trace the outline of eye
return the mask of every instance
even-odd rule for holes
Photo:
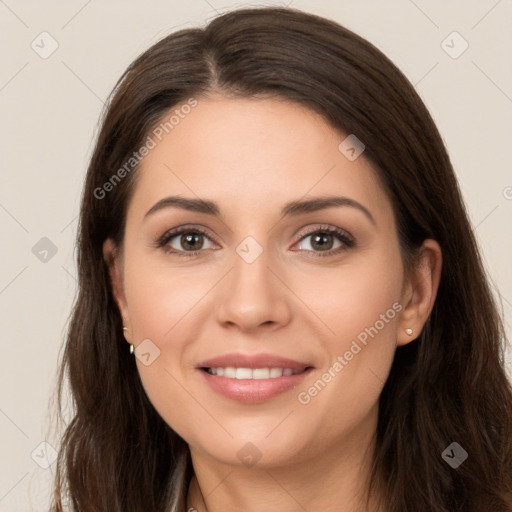
[[[155,241],[155,246],[162,249],[167,253],[188,257],[196,255],[202,252],[206,249],[214,249],[216,244],[210,237],[207,231],[196,226],[192,227],[183,226],[171,229]],[[296,243],[300,246],[299,250],[314,254],[316,256],[331,256],[347,250],[355,245],[355,241],[354,237],[344,230],[340,228],[329,226],[321,226],[313,230],[301,234],[301,239]]]
[[[184,226],[186,227],[175,228],[167,232],[156,241],[156,246],[163,249],[166,252],[176,254],[180,256],[190,256],[195,255],[205,249],[209,249],[214,248],[215,245],[209,237],[205,230],[195,227],[193,228]],[[205,239],[213,246],[205,247]]]
[[[300,250],[305,250],[308,252],[315,252],[317,256],[328,256],[337,254],[350,248],[355,245],[355,240],[353,236],[341,228],[326,226],[321,227],[302,235],[298,243],[301,245]]]

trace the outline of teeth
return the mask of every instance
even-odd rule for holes
[[[252,379],[252,369],[246,368],[238,368],[236,369],[235,378],[238,379]]]
[[[283,374],[283,369],[279,368],[271,368],[270,371],[270,378],[272,378],[281,377]]]
[[[261,380],[293,375],[301,373],[301,370],[294,370],[290,368],[261,368],[253,369],[249,368],[221,367],[209,368],[208,372],[213,375],[222,376],[229,378],[233,378],[241,380],[244,379],[252,379]]]
[[[227,367],[225,368],[224,369],[224,376],[230,378],[236,378],[236,369],[233,367]]]
[[[270,370],[267,368],[261,368],[259,369],[253,369],[252,372],[252,378],[255,379],[268,379],[270,376]]]

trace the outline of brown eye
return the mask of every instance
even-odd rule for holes
[[[311,241],[310,245],[315,249],[322,250],[328,250],[332,249],[335,242],[335,240],[332,234],[324,233],[318,233],[311,235]]]
[[[318,253],[317,256],[326,256],[333,255],[350,248],[355,245],[355,240],[349,233],[339,228],[328,227],[312,231],[302,236],[299,242],[299,249],[308,252]]]
[[[204,249],[214,248],[215,245],[207,234],[199,228],[178,228],[165,233],[158,241],[156,245],[169,253],[173,253],[179,255],[188,256],[196,254]],[[204,245],[209,242],[210,246]]]
[[[193,232],[189,232],[181,235],[179,241],[182,247],[186,250],[188,249],[193,250],[198,250],[202,248],[204,243],[204,236],[200,233]]]

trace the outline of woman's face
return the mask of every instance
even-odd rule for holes
[[[232,99],[216,96],[201,100],[169,130],[143,160],[128,211],[123,251],[111,270],[115,293],[123,318],[127,339],[136,346],[136,364],[146,393],[163,420],[188,442],[192,451],[228,464],[272,466],[307,460],[319,454],[341,455],[361,446],[354,440],[369,436],[376,428],[378,398],[386,380],[396,347],[415,338],[422,325],[408,305],[413,297],[409,280],[405,278],[391,203],[363,152],[355,159],[362,146],[340,145],[347,135],[334,130],[319,115],[295,104],[276,99]],[[412,328],[416,335],[406,335],[405,328]],[[113,248],[107,241],[105,254]]]

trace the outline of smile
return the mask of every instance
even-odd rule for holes
[[[228,366],[228,367],[205,368],[205,369],[209,374],[228,378],[241,380],[248,379],[263,380],[284,377],[301,373],[302,370],[289,368],[247,368],[241,367],[237,368]]]
[[[261,403],[296,387],[300,384],[304,378],[314,370],[313,365],[306,359],[301,361],[292,359],[275,354],[263,353],[252,354],[242,353],[230,353],[203,360],[196,365],[196,370],[210,389],[216,394],[235,401],[250,404]]]

